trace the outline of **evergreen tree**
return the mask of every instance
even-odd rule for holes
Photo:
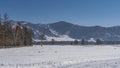
[[[4,16],[4,22],[8,21],[9,17],[7,13],[5,13]]]
[[[100,39],[96,39],[96,43],[97,45],[102,44],[102,41]]]
[[[83,45],[85,44],[85,40],[83,38],[81,41],[82,46]]]
[[[78,45],[78,40],[74,40],[74,44],[77,45]]]
[[[32,30],[28,29],[26,23],[23,28],[23,33],[24,45],[26,46],[27,45],[31,45],[32,44],[32,40],[33,34]]]
[[[8,14],[6,12],[3,16],[4,20],[3,28],[4,34],[4,47],[7,47],[7,44],[9,43],[8,39],[9,41],[8,36],[8,30],[9,24],[7,24],[8,18]]]
[[[3,40],[4,35],[3,37],[3,31],[2,20],[0,18],[0,42],[1,46],[0,47],[3,47],[4,43],[3,45],[4,42],[4,38]]]
[[[46,40],[45,34],[41,34],[40,36],[40,40]]]
[[[42,47],[44,39],[45,41],[46,39],[45,34],[41,34],[40,37],[41,43],[41,47]]]
[[[23,27],[23,36],[24,44],[26,47],[27,43],[27,28],[26,23]]]
[[[55,40],[53,38],[51,41],[52,45],[56,44],[55,43]]]

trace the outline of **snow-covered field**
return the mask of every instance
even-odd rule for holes
[[[89,45],[85,46],[73,45],[75,46],[67,45],[61,45],[63,46],[57,45],[46,45],[42,47],[38,45],[35,45],[31,47],[12,48],[4,49],[0,49],[0,68],[120,68],[120,45]]]

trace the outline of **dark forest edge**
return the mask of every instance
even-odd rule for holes
[[[0,17],[0,48],[4,48],[15,47],[27,46],[31,46],[32,44],[32,40],[33,34],[32,30],[28,29],[26,24],[15,23],[17,24],[14,26],[13,26],[6,22],[9,20],[8,14],[6,12],[3,16],[3,18]]]
[[[79,41],[73,40],[75,41],[44,41],[40,42],[42,41],[36,41],[38,42],[34,41],[33,44],[36,45],[85,45],[83,46],[90,45],[113,45],[120,44],[120,41],[99,41],[93,42],[83,41]]]

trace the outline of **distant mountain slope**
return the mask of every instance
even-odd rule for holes
[[[62,21],[57,22],[48,24],[33,24],[28,22],[22,21],[15,21],[11,20],[13,21],[7,21],[13,25],[13,23],[26,23],[28,27],[28,28],[32,29],[35,35],[34,38],[37,39],[38,39],[40,34],[44,33],[47,37],[61,37],[65,35],[71,38],[76,39],[81,39],[83,38],[87,40],[91,38],[97,39],[98,38],[103,39],[101,40],[116,41],[120,41],[120,26],[109,27],[93,26],[89,27],[91,26],[87,27],[89,26],[83,26],[72,24],[68,22]],[[64,37],[63,39],[65,39]]]

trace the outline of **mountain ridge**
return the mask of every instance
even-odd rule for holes
[[[91,38],[98,39],[98,38],[103,40],[112,41],[120,41],[120,26],[105,27],[99,26],[83,26],[75,24],[69,23],[70,22],[61,21],[53,23],[45,24],[34,24],[29,22],[23,21],[9,21],[9,23],[14,23],[12,22],[17,23],[26,23],[29,28],[33,30],[34,34],[35,34],[34,39],[39,39],[39,37],[42,33],[46,35],[48,37],[61,37],[65,35],[66,35],[71,38],[76,39],[85,39],[87,40]]]

